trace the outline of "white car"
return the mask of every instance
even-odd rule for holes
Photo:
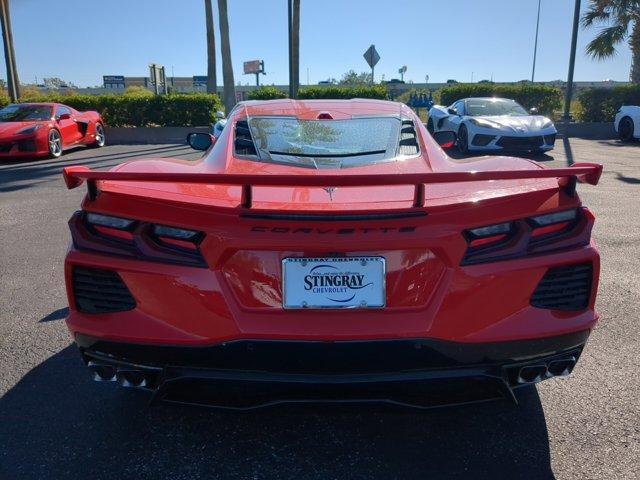
[[[543,152],[553,149],[557,131],[552,121],[548,118],[537,114],[535,108],[528,112],[519,104],[513,100],[500,98],[467,98],[457,101],[449,107],[435,105],[429,111],[427,128],[430,132],[451,131],[457,136],[456,144],[462,153],[473,151],[494,151],[498,150],[528,152]]]
[[[615,116],[614,127],[619,136],[622,141],[630,141],[634,139],[640,139],[640,106],[622,106]]]

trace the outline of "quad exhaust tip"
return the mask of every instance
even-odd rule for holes
[[[539,365],[534,365],[522,367],[519,372],[517,382],[523,384],[530,384],[537,383],[541,381],[546,378],[547,370],[547,366],[543,364]]]
[[[546,379],[554,377],[561,377],[568,376],[572,371],[577,361],[575,357],[571,357],[549,361],[548,364],[530,365],[521,367],[518,373],[517,382],[520,384],[534,384]]]
[[[574,357],[570,357],[572,358],[550,361],[548,367],[548,374],[551,376],[568,376],[572,371],[576,363],[576,359]]]
[[[124,387],[143,387],[147,386],[147,380],[144,372],[140,370],[130,369],[118,369],[114,366],[91,361],[89,361],[87,365],[94,381],[101,382],[117,382]]]
[[[126,370],[122,369],[117,371],[116,377],[119,384],[124,387],[144,387],[147,385],[145,375],[143,371],[137,370]]]
[[[87,365],[94,381],[105,382],[116,381],[116,369],[112,366],[89,361]]]

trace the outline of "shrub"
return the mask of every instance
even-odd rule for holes
[[[576,110],[575,114],[577,120],[591,122],[609,122],[613,120],[618,109],[623,105],[640,105],[640,85],[636,84],[620,86],[612,88],[591,88],[583,91],[578,94],[579,106]]]
[[[361,98],[384,99],[388,99],[388,94],[386,86],[382,85],[359,85],[355,86],[339,86],[317,87],[306,87],[300,90],[298,95],[300,99],[342,99]]]
[[[248,100],[263,100],[278,99],[287,98],[287,94],[273,86],[263,86],[258,89],[248,92]]]
[[[460,84],[450,87],[445,87],[440,90],[440,104],[449,105],[462,98],[475,97],[501,97],[515,100],[528,109],[535,107],[543,114],[548,115],[552,115],[554,111],[560,109],[562,105],[562,93],[560,89],[553,87],[538,85],[506,85],[484,84]]]
[[[51,94],[34,96],[30,93],[27,97],[21,97],[21,101],[56,102],[64,103],[80,111],[93,110],[99,112],[108,126],[117,127],[174,126],[203,126],[211,124],[215,119],[215,111],[222,109],[219,98],[215,95],[202,93],[190,94],[175,94],[163,96],[148,95],[138,91],[121,95],[110,94],[104,95],[67,95]]]

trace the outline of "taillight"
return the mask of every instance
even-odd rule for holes
[[[463,234],[467,242],[468,247],[461,264],[465,265],[516,258],[531,254],[545,253],[557,250],[582,246],[589,244],[594,218],[590,211],[585,208],[580,208],[560,211],[510,222],[474,228],[466,230]]]
[[[74,214],[69,222],[71,232],[74,245],[77,249],[97,251],[103,253],[136,258],[143,260],[181,264],[200,267],[206,267],[206,263],[200,252],[199,245],[204,237],[204,233],[172,226],[159,225],[141,221],[79,211]]]
[[[467,230],[467,239],[470,246],[474,248],[499,243],[507,239],[509,234],[513,231],[513,222],[508,222]]]

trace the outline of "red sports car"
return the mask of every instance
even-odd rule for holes
[[[508,157],[483,157],[460,162],[450,159],[440,147],[454,144],[449,132],[430,136],[417,116],[403,104],[376,100],[316,101],[279,100],[241,103],[232,111],[219,139],[196,132],[187,138],[192,147],[207,151],[200,161],[152,159],[124,163],[105,173],[78,166],[64,169],[64,180],[70,189],[87,182],[88,191],[81,208],[69,221],[73,241],[64,264],[69,305],[67,325],[95,379],[151,390],[154,399],[231,408],[249,408],[282,402],[317,401],[381,401],[425,407],[505,397],[515,401],[514,388],[572,372],[598,316],[594,310],[599,274],[599,255],[591,239],[594,216],[577,198],[576,181],[597,184],[603,167],[596,164],[577,164],[570,168],[547,169],[532,161]]]
[[[94,111],[79,112],[65,105],[54,103],[26,103],[22,104],[12,104],[0,110],[0,159],[10,159],[28,157],[39,157],[48,156],[55,159],[60,156],[64,149],[78,145],[85,145],[97,147],[102,147],[105,143],[104,123],[99,113]]]

